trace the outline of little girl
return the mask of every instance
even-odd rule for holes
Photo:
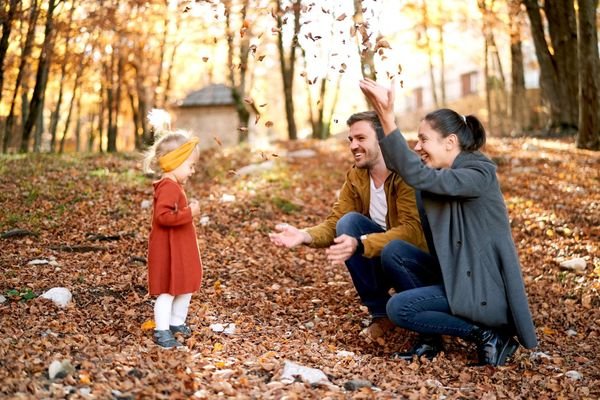
[[[191,298],[193,292],[200,288],[202,276],[202,265],[198,248],[193,220],[200,212],[198,201],[193,199],[188,203],[183,187],[189,177],[193,175],[198,156],[197,146],[198,138],[191,138],[182,132],[168,132],[151,147],[144,160],[144,171],[151,172],[157,165],[163,173],[161,179],[153,183],[154,195],[152,226],[149,237],[148,256],[148,272],[149,294],[158,296],[155,303],[154,312],[155,323],[154,340],[160,347],[169,348],[183,346],[173,335],[180,332],[185,338],[191,336],[191,330],[185,323]]]

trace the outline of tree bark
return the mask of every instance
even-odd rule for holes
[[[368,24],[365,22],[364,17],[362,0],[354,0],[354,9],[355,11],[353,16],[354,26],[361,35],[357,35],[357,43],[361,64],[361,68],[362,76],[376,81],[376,71],[374,61],[374,52],[370,42],[367,30]],[[360,48],[364,45],[364,49]]]
[[[30,7],[30,12],[28,20],[27,32],[25,37],[25,41],[23,46],[16,79],[14,87],[13,96],[10,105],[10,109],[6,121],[3,142],[3,152],[6,153],[8,149],[9,142],[13,135],[14,119],[14,113],[16,105],[16,101],[23,78],[27,69],[27,62],[32,49],[32,45],[34,36],[36,23],[39,13],[38,4],[38,0],[33,0]],[[24,93],[25,97],[26,99],[26,93]]]
[[[432,96],[435,108],[439,108],[439,99],[438,99],[435,75],[433,60],[433,50],[432,48],[428,30],[430,25],[426,2],[426,0],[423,0],[421,4],[422,22],[421,26],[424,38],[425,38],[425,48],[427,52],[428,57],[429,71],[431,87]]]
[[[5,57],[8,49],[9,41],[10,33],[11,35],[12,26],[17,7],[21,0],[10,0],[6,16],[2,20],[2,36],[0,39],[0,102],[2,97],[4,78]]]
[[[529,17],[532,36],[540,69],[540,87],[544,101],[548,104],[550,111],[550,117],[547,129],[549,134],[571,134],[575,132],[578,117],[573,112],[573,104],[577,94],[571,94],[573,82],[578,82],[577,69],[568,70],[578,58],[573,56],[573,51],[567,47],[577,47],[577,42],[573,40],[572,30],[574,25],[572,21],[573,17],[573,3],[568,1],[558,2],[545,2],[545,13],[548,19],[548,28],[552,42],[548,44],[546,40],[544,26],[539,7],[538,0],[523,0]],[[559,59],[559,53],[561,58],[566,57],[575,58],[569,60]],[[554,54],[550,50],[551,46]]]
[[[597,15],[598,0],[578,0],[579,10],[579,32],[579,71],[580,75],[579,84],[579,129],[577,139],[577,147],[583,149],[600,150],[600,58],[598,50]]]
[[[51,137],[50,148],[50,152],[54,152],[55,148],[57,126],[60,118],[60,108],[62,103],[64,84],[67,67],[67,55],[69,54],[70,36],[71,32],[70,28],[72,21],[75,8],[75,3],[73,3],[69,14],[67,29],[67,33],[65,39],[64,53],[61,68],[61,72],[59,86],[59,92],[54,111],[51,112],[50,125],[50,133]]]
[[[280,67],[282,75],[284,93],[286,117],[288,129],[288,136],[290,140],[297,140],[297,130],[294,113],[293,88],[295,63],[296,61],[296,50],[298,46],[298,34],[300,30],[300,20],[301,0],[294,0],[292,5],[293,15],[293,36],[291,42],[289,54],[287,57],[283,45],[283,25],[282,14],[284,13],[281,7],[281,0],[276,0],[277,26],[278,30],[277,35],[277,45],[280,57]]]
[[[236,47],[235,40],[235,34],[232,27],[232,13],[231,0],[224,2],[226,22],[226,35],[228,47],[227,61],[229,72],[229,81],[231,88],[231,92],[238,118],[238,142],[241,143],[248,141],[248,126],[250,113],[245,102],[248,68],[248,61],[250,50],[250,42],[251,28],[246,20],[249,3],[249,0],[243,0],[240,12],[240,29],[239,33],[240,39],[239,46],[239,65],[234,65],[233,61]]]
[[[20,152],[27,152],[31,133],[36,122],[43,107],[43,101],[46,88],[50,63],[52,52],[54,30],[53,13],[57,4],[62,0],[49,0],[47,15],[46,20],[44,41],[39,61],[36,77],[36,81],[29,108],[29,114],[23,128],[22,140],[20,148]]]
[[[520,9],[521,0],[509,0],[509,16],[511,67],[511,92],[510,111],[512,124],[511,129],[511,134],[521,134],[524,130],[529,128],[528,116],[529,112],[528,104],[526,94],[521,33],[522,19]]]

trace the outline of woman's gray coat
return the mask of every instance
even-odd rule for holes
[[[401,133],[396,130],[379,142],[388,169],[397,172],[410,186],[422,192],[423,205],[431,228],[433,241],[442,272],[445,290],[452,313],[488,327],[512,326],[520,342],[525,348],[532,348],[538,345],[522,277],[520,264],[512,236],[507,211],[497,178],[495,164],[480,152],[460,152],[450,169],[433,169],[423,164],[419,156],[409,148]]]

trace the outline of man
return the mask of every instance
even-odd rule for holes
[[[388,292],[393,285],[393,278],[384,275],[382,266],[393,264],[387,255],[394,252],[381,252],[391,240],[401,240],[426,251],[427,247],[416,206],[415,192],[399,176],[387,169],[378,142],[378,131],[383,133],[380,122],[374,111],[355,113],[347,120],[349,145],[355,161],[354,166],[348,171],[338,199],[326,220],[317,226],[301,230],[288,224],[276,225],[277,232],[269,234],[271,241],[276,245],[291,248],[302,244],[320,248],[327,247],[327,259],[334,264],[345,263],[362,302],[368,308],[372,318],[372,324],[362,332],[373,341],[394,325],[386,317],[386,304],[390,296]]]

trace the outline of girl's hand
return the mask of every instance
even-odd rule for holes
[[[312,241],[312,237],[306,232],[288,224],[284,223],[275,226],[275,228],[278,232],[273,233],[269,233],[269,237],[272,243],[278,246],[283,247],[292,248],[297,246],[301,244],[307,244]]]
[[[200,208],[198,200],[192,199],[191,201],[190,199],[188,206],[189,206],[193,217],[198,216],[200,213]]]
[[[394,81],[392,81],[391,88],[386,88],[372,80],[367,78],[365,78],[358,83],[361,90],[372,105],[380,120],[383,128],[386,135],[397,128],[395,123],[394,110],[394,106],[395,94],[393,89],[394,85]]]

